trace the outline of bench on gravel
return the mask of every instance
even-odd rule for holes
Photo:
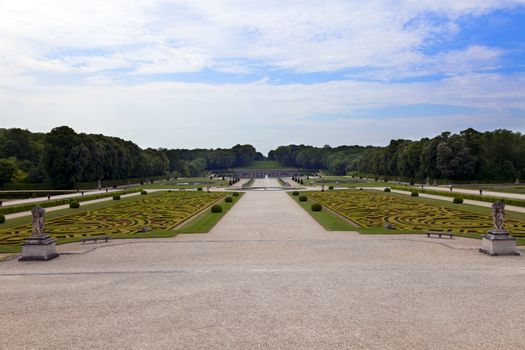
[[[428,231],[430,232],[426,232],[427,238],[430,238],[431,235],[436,235],[440,238],[443,236],[441,235],[448,236],[449,236],[450,239],[452,239],[454,235],[453,233],[445,232],[438,232]]]
[[[103,240],[107,243],[110,237],[108,236],[98,236],[96,237],[82,238],[81,241],[83,245],[85,242],[92,241],[95,243],[99,240]]]

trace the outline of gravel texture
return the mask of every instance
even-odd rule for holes
[[[523,349],[525,345],[525,307],[522,303],[525,295],[525,257],[490,257],[477,252],[481,241],[465,239],[428,239],[419,235],[362,235],[346,232],[326,232],[283,192],[247,192],[209,234],[181,235],[173,239],[115,241],[82,251],[73,243],[70,253],[46,263],[8,261],[0,263],[0,292],[2,303],[0,318],[0,349],[378,349]]]

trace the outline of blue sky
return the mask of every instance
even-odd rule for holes
[[[392,138],[418,138],[432,136],[446,130],[454,132],[470,127],[482,130],[505,128],[521,132],[525,130],[525,2],[500,0],[442,1],[276,1],[252,2],[228,0],[195,2],[155,0],[74,2],[55,0],[32,1],[18,0],[0,2],[0,127],[21,127],[36,131],[47,131],[58,125],[70,125],[79,132],[102,133],[132,140],[143,147],[228,147],[238,143],[252,143],[264,153],[280,144],[299,143],[319,145],[362,144],[386,145]]]

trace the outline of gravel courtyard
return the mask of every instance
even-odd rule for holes
[[[115,241],[81,247],[77,244],[61,246],[62,256],[47,263],[10,261],[0,262],[0,294],[2,305],[0,316],[0,349],[374,349],[525,349],[525,257],[489,257],[478,252],[480,241],[465,239],[430,239],[417,235],[362,235],[346,232],[326,232],[284,192],[254,191],[246,193],[238,203],[209,234],[180,235],[173,239]],[[274,180],[259,180],[254,186],[274,186]]]

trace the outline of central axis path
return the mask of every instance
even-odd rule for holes
[[[176,238],[180,240],[227,241],[265,240],[326,239],[328,236],[326,231],[309,215],[293,201],[285,191],[265,191],[246,192],[239,201],[212,230],[209,234],[180,235]],[[280,187],[275,179],[261,179],[254,182],[253,187]]]

